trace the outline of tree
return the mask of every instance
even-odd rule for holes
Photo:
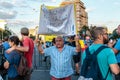
[[[10,36],[11,34],[12,33],[8,30],[4,30],[3,33],[4,38],[6,36]]]
[[[79,33],[82,38],[85,39],[86,34],[87,36],[86,32],[89,31],[90,31],[89,26],[84,25]]]
[[[0,37],[1,41],[5,36],[10,36],[11,34],[12,33],[8,30],[5,30],[1,28],[0,29]]]

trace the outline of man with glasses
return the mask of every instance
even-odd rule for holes
[[[115,57],[115,55],[112,49],[110,48],[106,48],[104,49],[100,52],[99,53],[97,56],[98,64],[103,77],[105,80],[113,80],[112,72],[113,73],[116,75],[120,73],[120,69],[117,63],[117,61]],[[103,44],[107,44],[109,40],[108,36],[107,31],[105,28],[101,27],[97,27],[91,31],[91,35],[94,40],[93,44],[90,46],[89,47],[90,54],[93,54],[94,52],[95,51],[100,47],[105,45]],[[83,62],[86,56],[86,51],[84,51],[82,57],[82,62]],[[80,80],[79,78],[78,80]]]

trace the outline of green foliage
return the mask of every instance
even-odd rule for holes
[[[86,34],[87,36],[86,32],[89,31],[90,31],[89,26],[84,25],[79,33],[79,35],[83,38],[85,38]]]
[[[2,39],[6,36],[10,36],[11,34],[11,32],[7,30],[0,29],[0,39]]]
[[[89,26],[84,25],[82,28],[82,30],[89,30]]]

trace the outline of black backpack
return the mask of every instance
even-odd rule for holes
[[[4,47],[1,43],[0,48],[0,54],[2,54],[4,49]]]
[[[106,80],[107,77],[109,72],[109,68],[107,73],[104,79],[103,77],[98,64],[97,56],[100,52],[101,51],[106,48],[109,48],[106,46],[102,46],[100,47],[92,54],[90,54],[89,47],[85,50],[86,52],[86,56],[81,67],[81,69],[80,76],[78,80]]]
[[[3,45],[0,45],[0,74],[2,77],[6,75],[7,73],[7,69],[4,68],[4,62],[6,62],[6,57],[5,59],[4,52],[5,50]]]
[[[3,64],[5,61],[4,50],[4,46],[2,45],[0,45],[0,67],[4,65]]]

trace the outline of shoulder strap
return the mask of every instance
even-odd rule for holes
[[[94,54],[96,55],[101,51],[106,48],[110,48],[107,46],[100,46],[95,52]],[[109,72],[110,70],[110,66],[104,79],[105,80],[106,80]]]
[[[86,52],[86,56],[89,55],[90,55],[89,47],[85,50]]]
[[[105,80],[107,79],[109,71],[110,71],[110,66],[105,77]]]
[[[110,48],[107,46],[100,46],[95,52],[94,54],[96,55],[104,49],[106,48]]]
[[[93,53],[96,55],[101,51],[106,48],[110,48],[106,46],[101,46]],[[86,55],[90,55],[89,46],[86,50]]]

